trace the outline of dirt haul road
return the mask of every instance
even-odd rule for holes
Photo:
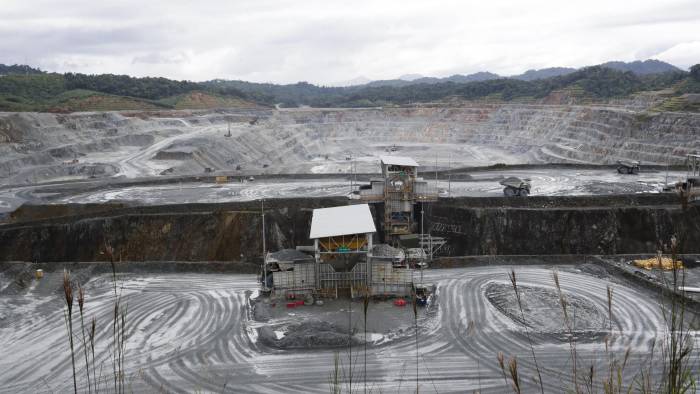
[[[131,274],[120,276],[120,289],[128,306],[126,358],[127,385],[135,392],[163,390],[170,392],[328,392],[335,351],[340,353],[342,389],[348,390],[348,349],[281,350],[267,347],[259,341],[257,329],[266,324],[251,319],[247,298],[256,287],[253,275],[180,273],[147,275]],[[516,311],[509,307],[512,290],[508,291],[508,265],[477,268],[426,271],[425,280],[438,284],[437,310],[432,318],[419,320],[418,347],[418,384],[424,392],[463,392],[477,390],[488,393],[509,391],[495,358],[498,352],[517,357],[525,392],[537,391],[528,341]],[[651,292],[618,281],[596,265],[558,266],[562,288],[571,298],[570,312],[587,318],[576,320],[574,332],[577,341],[578,365],[587,371],[592,363],[597,373],[595,381],[601,383],[608,361],[603,338],[609,334],[611,351],[620,359],[631,349],[624,377],[628,385],[647,364],[653,341],[661,339],[664,327],[660,308]],[[0,276],[0,340],[0,393],[66,391],[72,390],[71,364],[59,290],[61,277],[59,272],[46,275],[40,284],[33,280],[26,290],[18,288],[6,277]],[[552,268],[515,266],[519,286],[527,293],[525,318],[548,393],[571,389],[569,344],[563,326],[551,323],[563,321],[552,279]],[[367,386],[373,391],[414,391],[416,383],[416,347],[413,329],[406,327],[395,339],[367,346]],[[102,390],[110,390],[112,365],[108,346],[112,336],[111,317],[113,310],[110,275],[100,275],[86,282],[88,318],[97,317],[97,364],[102,367]],[[353,391],[364,388],[364,358],[361,345],[353,347]],[[86,391],[82,347],[76,338],[79,391]],[[608,285],[613,286],[612,322],[608,321],[606,291]],[[411,307],[395,308],[395,313],[413,314]],[[362,303],[354,303],[353,313],[360,313]],[[662,371],[657,361],[651,371]]]
[[[691,113],[650,113],[631,102],[617,107],[592,106],[503,104],[472,104],[461,107],[441,106],[396,108],[271,110],[267,109],[225,109],[205,111],[105,112],[62,114],[36,113],[0,113],[0,185],[29,184],[54,180],[120,176],[145,177],[167,170],[178,175],[202,174],[207,168],[220,171],[236,170],[275,173],[348,173],[351,166],[360,172],[376,171],[375,159],[380,155],[395,154],[414,157],[420,164],[448,168],[502,164],[571,163],[612,164],[621,159],[640,161],[644,164],[683,164],[686,154],[700,149],[700,115]]]
[[[253,182],[242,181],[242,177],[234,177],[230,183],[216,184],[205,182],[189,182],[162,184],[151,184],[120,186],[119,182],[95,181],[98,185],[88,182],[68,182],[61,184],[8,188],[0,189],[0,212],[13,210],[24,202],[43,203],[99,203],[119,201],[144,205],[174,204],[178,203],[246,201],[258,199],[308,197],[345,196],[350,192],[352,182],[357,187],[357,182],[336,175],[316,178],[300,179],[293,178],[259,179]],[[623,175],[610,168],[595,169],[577,168],[544,168],[492,170],[468,172],[469,180],[447,180],[445,174],[436,182],[439,188],[449,192],[452,197],[501,196],[503,187],[498,181],[510,176],[532,179],[531,195],[553,196],[570,195],[602,195],[659,192],[666,183],[673,184],[684,177],[685,172],[648,170],[636,175]],[[424,172],[423,176],[430,180],[431,172]]]

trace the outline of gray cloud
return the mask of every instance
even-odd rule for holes
[[[574,0],[566,2],[493,0],[486,2],[399,0],[370,1],[212,0],[196,2],[181,0],[121,1],[55,0],[5,0],[0,10],[0,63],[28,62],[49,70],[163,76],[180,79],[201,80],[222,77],[257,81],[291,83],[301,80],[317,83],[330,83],[352,79],[361,75],[374,79],[392,78],[402,74],[417,73],[440,76],[488,70],[506,75],[549,66],[583,66],[610,60],[636,60],[656,57],[686,68],[700,57],[700,8],[687,0],[638,0],[632,10],[627,2],[604,0]]]
[[[180,64],[186,62],[188,59],[187,55],[183,53],[178,53],[170,54],[158,52],[151,52],[144,55],[133,57],[132,64],[144,63],[147,64]]]

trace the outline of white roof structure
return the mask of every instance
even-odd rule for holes
[[[356,205],[351,205],[328,208],[314,209],[309,239],[314,239],[344,235],[372,233],[376,232],[375,226],[368,204],[358,204]]]
[[[403,166],[410,167],[418,167],[419,165],[415,160],[409,157],[395,156],[380,156],[380,159],[383,164]]]

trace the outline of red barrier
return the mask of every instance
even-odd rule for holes
[[[405,299],[397,299],[394,301],[394,305],[396,306],[400,306],[402,307],[406,305],[407,303]]]

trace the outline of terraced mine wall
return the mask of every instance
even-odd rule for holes
[[[609,197],[533,197],[526,199],[482,198],[445,199],[426,207],[425,228],[449,241],[440,254],[451,256],[500,254],[515,255],[653,253],[674,234],[680,239],[682,253],[700,253],[700,209],[694,208],[682,209],[675,195],[632,195]],[[0,261],[66,262],[71,261],[104,261],[108,258],[103,254],[106,242],[114,247],[117,259],[135,261],[258,261],[261,251],[261,219],[259,201],[221,204],[192,204],[128,208],[114,207],[101,212],[93,206],[83,213],[75,208],[56,207],[57,217],[47,218],[50,214],[45,207],[38,207],[39,215],[33,215],[30,207],[24,207],[24,216],[14,218],[17,222],[0,226]],[[272,250],[310,244],[308,237],[312,208],[343,205],[348,201],[342,198],[323,198],[319,199],[281,199],[266,201],[266,236],[268,249]]]
[[[173,173],[179,175],[201,174],[207,168],[223,171],[233,171],[240,166],[243,171],[255,170],[271,173],[320,172],[312,169],[322,162],[313,159],[362,157],[371,152],[380,153],[397,143],[407,145],[401,152],[427,164],[432,162],[437,152],[416,145],[451,147],[460,146],[473,150],[455,151],[452,157],[457,166],[478,166],[496,163],[578,163],[611,164],[620,159],[640,160],[645,164],[684,164],[686,154],[700,150],[700,113],[650,112],[632,105],[545,105],[472,103],[457,107],[440,106],[373,109],[225,110],[207,111],[121,112],[59,114],[37,113],[0,113],[0,184],[22,184],[71,176],[110,176],[116,173],[131,176],[152,176],[160,172],[162,163],[152,163],[164,158],[172,161]],[[235,132],[231,138],[221,137],[229,124]],[[371,164],[360,171],[376,170],[376,165]],[[75,158],[80,161],[77,165],[65,164]],[[324,171],[337,173],[339,168],[333,167]],[[142,158],[134,153],[146,149]],[[120,160],[135,162],[132,167]]]
[[[653,113],[631,107],[614,106],[540,105],[506,104],[475,104],[461,107],[424,107],[350,110],[314,110],[299,112],[290,111],[274,113],[268,120],[269,125],[296,125],[297,134],[291,134],[287,142],[278,141],[280,149],[298,141],[302,132],[313,139],[329,140],[353,136],[364,141],[381,142],[399,141],[466,144],[495,147],[512,154],[522,162],[612,163],[621,158],[631,158],[648,163],[667,164],[682,164],[686,155],[700,148],[700,113]],[[261,131],[263,139],[277,131],[273,126]],[[241,139],[262,137],[258,133]]]

